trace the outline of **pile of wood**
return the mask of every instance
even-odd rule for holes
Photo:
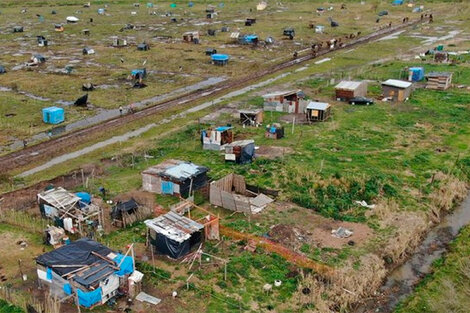
[[[426,76],[427,78],[427,83],[426,87],[427,89],[440,90],[444,90],[448,89],[451,85],[452,79],[452,73],[448,73],[447,72],[443,73],[431,73]]]

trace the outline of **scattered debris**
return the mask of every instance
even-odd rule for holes
[[[340,238],[346,238],[350,237],[353,233],[354,232],[343,227],[339,227],[338,229],[334,230],[331,231],[333,237]]]

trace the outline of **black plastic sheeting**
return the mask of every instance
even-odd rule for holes
[[[189,190],[194,191],[202,188],[206,185],[208,180],[206,172],[199,174],[192,179],[192,189],[191,186],[191,179],[186,179],[184,182],[180,183],[180,193],[181,197],[186,198],[189,196]]]
[[[201,242],[202,238],[202,232],[200,231],[192,234],[189,239],[181,243],[168,238],[161,234],[155,234],[157,235],[156,239],[151,239],[151,244],[155,246],[155,254],[166,255],[174,259],[178,259],[186,255],[197,245]]]
[[[99,261],[103,261],[102,259],[90,253],[93,251],[101,255],[105,256],[114,251],[99,243],[88,238],[83,238],[52,251],[39,256],[36,261],[39,264],[46,267],[53,267],[53,265],[89,265]],[[63,268],[56,267],[52,270],[59,275],[63,275],[77,269],[77,267]]]
[[[251,163],[254,155],[255,153],[255,147],[254,143],[251,143],[242,148],[242,151],[239,160],[237,160],[239,164],[244,164]]]
[[[139,204],[134,200],[136,199],[131,198],[131,199],[125,202],[117,202],[116,206],[114,206],[111,212],[111,217],[114,219],[120,219],[122,216],[122,212],[126,212],[130,214],[135,213],[135,212],[138,208]]]

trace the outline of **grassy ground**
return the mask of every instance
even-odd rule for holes
[[[404,66],[424,65],[427,71],[436,69],[454,71],[456,84],[466,84],[470,69],[465,60],[457,66],[434,65],[427,61],[412,60],[387,62],[364,66],[374,57],[381,58],[391,57],[398,45],[405,51],[420,41],[403,35],[397,39],[375,43],[372,57],[371,46],[337,54],[330,62],[308,67],[296,77],[311,77],[293,82],[291,76],[266,89],[301,88],[312,98],[330,102],[333,106],[333,117],[325,123],[297,126],[292,134],[290,124],[286,124],[286,137],[275,142],[264,138],[264,128],[235,128],[235,138],[254,138],[257,145],[285,147],[288,153],[276,159],[258,158],[253,164],[241,166],[226,164],[217,152],[201,150],[199,131],[206,126],[190,121],[213,110],[208,110],[178,121],[174,125],[155,128],[139,138],[95,152],[79,160],[74,160],[24,180],[29,183],[64,173],[86,162],[96,163],[104,169],[104,174],[92,182],[90,191],[96,194],[98,186],[106,186],[111,196],[141,188],[140,172],[149,166],[170,158],[189,160],[210,167],[210,178],[217,179],[231,172],[244,175],[250,183],[281,190],[279,199],[296,209],[267,210],[249,222],[246,217],[219,209],[223,224],[241,231],[264,235],[277,223],[303,227],[303,223],[313,225],[324,218],[358,222],[369,227],[374,235],[365,242],[351,247],[330,248],[307,242],[301,243],[299,251],[311,258],[335,266],[336,274],[330,285],[292,266],[278,256],[259,249],[253,254],[243,251],[244,242],[224,240],[217,246],[211,243],[205,244],[204,251],[229,259],[228,280],[223,281],[223,266],[204,264],[188,271],[187,266],[158,258],[155,262],[156,270],[152,269],[150,259],[139,265],[146,274],[146,287],[163,299],[162,307],[169,312],[233,312],[237,311],[320,312],[346,310],[349,304],[374,292],[386,274],[386,262],[397,263],[419,242],[419,237],[443,210],[449,210],[466,192],[466,183],[470,181],[470,157],[468,147],[470,140],[470,95],[466,89],[454,88],[444,92],[417,89],[408,102],[401,104],[378,102],[372,106],[353,106],[335,101],[331,79],[345,77],[370,79],[369,94],[374,97],[380,94],[379,80],[390,77],[399,78]],[[137,243],[139,260],[145,256],[143,224],[106,235],[102,241],[113,248],[122,249],[132,241]],[[238,97],[229,103],[243,107],[260,106],[262,102],[258,96],[251,94]],[[263,292],[262,286],[280,278],[284,284],[270,295]],[[355,205],[354,200],[364,200],[378,205],[374,211]],[[266,113],[265,124],[279,120],[280,114]],[[181,298],[171,303],[171,290],[178,290]],[[158,203],[168,205],[172,201],[166,197],[156,197]],[[190,273],[195,273],[188,291],[185,282]],[[431,35],[441,31],[431,28],[419,30]],[[465,49],[467,43],[458,42],[454,49]],[[300,291],[307,286],[313,292],[307,296]],[[225,120],[236,125],[236,120],[224,115]],[[345,72],[342,68],[355,65],[359,67]],[[443,34],[455,26],[446,25]]]
[[[21,110],[9,109],[18,116],[9,119],[3,130],[16,137],[25,138],[29,135],[22,130],[29,127],[29,132],[35,133],[42,130],[39,107],[46,107],[59,100],[73,101],[83,94],[80,88],[83,83],[90,82],[99,85],[108,85],[108,89],[98,89],[90,94],[90,100],[96,108],[114,108],[140,100],[167,93],[180,87],[189,85],[210,77],[223,76],[228,78],[239,77],[269,66],[291,55],[293,51],[308,48],[311,43],[360,31],[364,34],[390,22],[399,23],[404,15],[408,17],[410,9],[405,7],[392,7],[388,2],[361,5],[356,2],[349,2],[346,10],[341,10],[339,3],[333,4],[334,10],[320,16],[314,13],[310,1],[285,2],[282,6],[271,4],[265,11],[257,12],[253,1],[226,2],[215,20],[206,21],[204,11],[209,2],[195,1],[194,8],[188,8],[185,3],[178,3],[177,8],[170,9],[170,2],[159,2],[154,9],[147,9],[144,2],[139,9],[132,6],[135,1],[118,1],[108,6],[107,15],[101,16],[96,13],[101,6],[98,2],[88,9],[82,7],[82,3],[58,0],[54,1],[31,1],[27,13],[19,14],[21,8],[28,7],[28,3],[3,2],[0,40],[5,52],[0,57],[0,63],[8,68],[8,73],[0,76],[0,86],[5,86],[51,99],[50,101],[25,101]],[[255,48],[229,44],[229,33],[218,33],[215,37],[207,36],[206,31],[210,28],[219,30],[224,25],[229,26],[231,30],[257,34],[263,39],[271,35],[277,40],[273,46]],[[148,89],[130,89],[125,80],[132,69],[142,67],[144,60],[150,73],[147,81]],[[231,64],[226,67],[213,67],[203,52],[210,47],[216,47],[220,53],[231,54]],[[49,58],[45,66],[28,71],[24,69],[13,71],[13,67],[28,61],[32,53],[41,53]],[[203,35],[200,46],[181,42],[181,34],[189,30],[199,30]],[[316,34],[308,26],[309,21],[327,26],[330,15],[341,24],[336,28],[326,27],[326,34]],[[82,20],[78,23],[65,25],[65,33],[54,33],[53,23],[65,23],[65,16],[76,15]],[[66,118],[69,123],[91,113],[67,107]],[[114,35],[126,37],[131,44],[129,47],[118,49],[110,47]],[[296,28],[296,37],[294,41],[285,40],[281,37],[283,28],[288,26]],[[43,35],[52,42],[48,48],[36,47],[35,35]],[[145,41],[152,43],[152,50],[145,52],[136,52],[136,44]],[[141,30],[118,31],[127,23],[146,26]],[[388,9],[391,13],[376,24],[375,17],[378,11]],[[73,65],[75,71],[69,75],[54,73],[68,65]],[[11,34],[11,28],[18,24],[25,26],[25,34]],[[82,56],[81,49],[85,46],[94,47],[96,55]],[[247,17],[256,17],[258,22],[251,27],[245,27],[242,21]],[[170,10],[179,22],[171,24],[169,16],[162,16]],[[85,36],[80,32],[86,28],[91,30],[91,36]],[[6,92],[7,97],[18,98],[15,92]],[[45,22],[39,21],[35,14],[44,16]],[[168,40],[159,40],[157,36],[170,36]],[[58,11],[56,15],[51,14],[52,10]],[[4,138],[2,142],[7,143],[9,138]],[[318,6],[327,5],[317,1]],[[436,3],[428,6],[440,7]],[[95,20],[89,24],[90,16]],[[150,15],[154,10],[159,14]],[[131,11],[138,12],[134,17]],[[31,121],[33,115],[36,121]]]
[[[396,311],[398,313],[428,313],[467,312],[469,305],[469,292],[470,288],[469,281],[470,270],[468,256],[470,252],[470,226],[463,229],[458,237],[451,245],[449,253],[444,257],[436,261],[433,266],[434,272],[423,280],[415,290],[414,294],[400,304]]]

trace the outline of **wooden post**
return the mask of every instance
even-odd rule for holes
[[[82,181],[82,185],[85,185],[84,171],[82,167],[81,171]]]
[[[228,280],[227,279],[227,262],[225,262],[224,265],[224,281]]]
[[[292,123],[292,129],[291,133],[294,134],[295,122],[296,119],[294,115]]]

